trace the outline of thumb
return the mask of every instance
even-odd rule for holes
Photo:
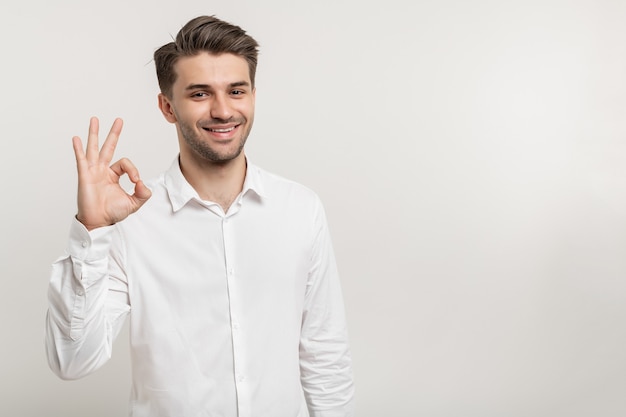
[[[134,193],[131,197],[135,203],[137,209],[143,205],[152,195],[151,190],[146,186],[142,180],[135,182]]]

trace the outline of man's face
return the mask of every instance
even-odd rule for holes
[[[204,162],[225,163],[242,155],[243,148],[252,126],[254,117],[255,91],[252,87],[247,63],[244,58],[229,53],[217,55],[202,53],[196,56],[180,58],[174,66],[177,78],[172,88],[171,100],[160,94],[159,104],[167,120],[177,125],[181,154]]]

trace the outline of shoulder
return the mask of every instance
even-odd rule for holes
[[[163,189],[165,184],[165,178],[166,172],[163,172],[158,175],[154,177],[152,177],[144,181],[145,185],[149,187],[153,192],[158,189]]]
[[[249,167],[249,173],[254,179],[255,189],[259,194],[263,202],[263,206],[273,213],[303,220],[318,222],[324,219],[324,210],[322,202],[317,193],[310,188],[298,182],[273,173],[256,166]]]
[[[165,173],[162,173],[157,176],[150,178],[144,181],[145,185],[152,191],[152,195],[150,199],[146,204],[151,202],[155,202],[161,200],[167,196],[166,177]]]
[[[122,223],[126,224],[131,223],[135,220],[146,217],[149,217],[151,214],[158,213],[165,211],[171,211],[171,205],[169,201],[167,190],[165,186],[164,173],[157,176],[146,180],[144,180],[144,184],[151,190],[152,194],[150,198],[145,203],[137,212],[132,214],[125,219]],[[132,194],[132,189],[128,192]]]

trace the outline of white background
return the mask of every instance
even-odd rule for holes
[[[127,122],[116,155],[131,157],[146,179],[167,168],[178,150],[174,131],[158,112],[152,51],[170,40],[185,22],[200,14],[212,14],[242,26],[262,44],[257,79],[257,116],[247,153],[256,164],[315,189],[325,202],[344,286],[357,385],[358,417],[485,417],[626,416],[626,4],[623,0],[461,1],[198,1],[126,0],[90,1],[33,0],[0,5],[1,64],[0,139],[2,191],[2,290],[0,294],[0,416],[106,417],[126,415],[129,386],[128,339],[125,333],[116,342],[113,360],[97,373],[78,382],[62,382],[50,372],[44,359],[43,333],[49,265],[62,253],[75,204],[75,170],[70,137],[86,134],[89,116],[98,115],[106,131],[117,115]]]

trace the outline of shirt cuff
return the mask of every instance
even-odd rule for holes
[[[73,218],[70,229],[70,233],[68,245],[66,249],[67,254],[73,258],[88,262],[103,259],[108,256],[109,250],[111,244],[114,225],[101,227],[88,231],[83,224],[79,222],[76,218]]]

